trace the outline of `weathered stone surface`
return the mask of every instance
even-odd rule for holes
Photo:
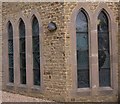
[[[12,92],[20,93],[31,96],[38,97],[45,99],[48,99],[58,101],[62,101],[62,102],[66,101],[95,102],[113,102],[117,101],[117,96],[110,96],[112,95],[104,96],[99,95],[95,96],[81,96],[83,97],[77,96],[78,97],[70,96],[70,92],[72,88],[72,69],[71,65],[68,60],[71,54],[70,45],[71,47],[71,42],[70,35],[67,29],[67,25],[69,22],[71,18],[70,18],[73,11],[73,10],[77,4],[78,3],[72,2],[53,2],[55,3],[49,2],[50,3],[42,2],[32,3],[28,2],[22,3],[13,2],[13,3],[8,2],[4,2],[3,4],[2,2],[2,26],[5,27],[5,23],[6,19],[9,17],[13,18],[14,21],[16,21],[18,14],[22,11],[23,15],[27,17],[28,17],[32,10],[36,9],[38,13],[39,13],[43,28],[43,32],[42,36],[43,42],[42,44],[43,46],[42,50],[44,62],[43,65],[43,78],[44,88],[43,92],[39,93],[33,89],[25,89],[25,92],[22,88],[18,88]],[[120,22],[118,16],[118,6],[119,8],[118,3],[114,3],[110,2],[111,3],[107,3],[108,7],[113,11],[115,16],[116,16],[116,22]],[[50,21],[54,21],[57,25],[57,30],[54,32],[49,32],[47,28],[47,26]],[[99,3],[95,2],[96,3],[88,3],[90,11],[91,9],[94,13],[94,11],[97,7]],[[120,52],[120,36],[118,33],[118,38],[119,50]],[[2,89],[10,91],[8,90],[10,89],[5,88]],[[3,80],[6,76],[3,75]],[[118,52],[119,56],[120,58],[120,54]],[[4,73],[4,69],[3,68],[3,74]],[[119,29],[120,31],[120,27],[119,25]],[[5,30],[5,28],[1,29]],[[120,68],[120,63],[119,66]],[[119,82],[120,84],[120,79]]]

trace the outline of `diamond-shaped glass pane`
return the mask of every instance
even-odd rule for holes
[[[14,63],[13,54],[9,54],[9,66],[10,68],[15,66],[13,65]]]
[[[35,52],[39,52],[39,36],[35,36],[34,38],[33,36],[33,51]]]
[[[13,53],[13,40],[9,40],[8,43],[8,51],[9,53]]]

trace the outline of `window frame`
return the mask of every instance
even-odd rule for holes
[[[13,36],[13,26],[11,22],[12,21],[8,21],[7,27],[8,39],[8,65],[9,69],[8,67],[9,73],[9,83],[14,83],[14,47]],[[13,47],[12,45],[13,51],[12,53],[9,53],[9,41],[12,41]],[[9,31],[8,33],[9,29],[9,25],[11,25],[12,29],[12,38],[9,38]],[[10,67],[10,64],[9,66],[10,62],[9,63],[10,59],[9,60],[10,57],[11,54],[13,56],[12,60],[13,58],[13,67]],[[13,82],[10,81],[10,69],[12,69],[13,71]]]
[[[15,31],[14,26],[14,22],[12,18],[8,17],[8,19],[7,17],[4,23],[6,24],[4,28],[2,38],[3,36],[2,45],[3,45],[2,52],[3,50],[2,54],[3,58],[2,56],[2,62],[4,62],[3,66],[2,64],[2,69],[4,76],[2,79],[3,83],[2,85],[3,89],[6,88],[7,85],[9,87],[10,85],[11,89],[14,89],[15,81],[14,79],[14,82],[14,83],[9,82],[9,60],[8,56],[9,58],[8,53],[8,30],[9,20],[12,25],[13,31],[13,48],[15,46],[14,41],[15,43],[14,36],[14,29]],[[15,59],[14,55],[15,57],[15,54],[13,54],[13,56],[14,58],[12,59]],[[15,79],[15,70],[14,71],[14,77]],[[15,64],[12,66],[15,68]]]
[[[43,34],[43,26],[42,21],[40,17],[41,17],[39,13],[39,11],[38,13],[36,9],[33,9],[30,14],[28,20],[30,21],[28,23],[29,27],[29,31],[30,37],[31,39],[30,39],[32,43],[32,24],[33,17],[34,15],[37,19],[39,24],[39,43],[40,41],[39,47],[40,53],[39,51],[40,55],[40,86],[36,85],[34,85],[33,78],[33,60],[31,60],[31,76],[32,78],[30,82],[31,84],[30,85],[33,92],[37,92],[33,90],[36,90],[42,92],[43,92],[44,88],[43,77],[44,74],[43,69],[44,62],[43,55],[43,37],[44,39]],[[33,50],[32,46],[33,47],[31,42],[31,54],[30,52],[31,56],[33,56],[32,51],[33,53],[32,48]]]
[[[99,12],[98,18],[99,18],[100,13],[102,13],[103,11],[104,15],[106,15],[107,18],[107,22],[108,22],[108,31],[107,32],[105,31],[107,34],[109,38],[109,41],[108,42],[109,42],[109,54],[110,56],[109,56],[109,63],[111,64],[109,66],[110,66],[110,69],[109,70],[110,70],[110,86],[108,86],[108,88],[112,87],[112,81],[111,80],[112,79],[112,71],[111,71],[112,70],[112,63],[111,63],[112,57],[111,57],[112,55],[111,54],[112,54],[112,51],[111,48],[112,48],[111,46],[113,45],[111,45],[110,30],[111,30],[110,18],[108,16],[110,15],[107,12],[105,9],[101,9],[101,11]],[[100,31],[98,31],[98,28],[97,28],[97,36],[99,36],[99,33]],[[99,57],[98,57],[98,70],[99,70]],[[102,86],[100,87],[100,80],[99,80],[99,87],[102,88]],[[98,48],[98,54],[99,54],[99,48]],[[99,40],[97,44],[99,44]],[[97,25],[97,27],[99,26]],[[101,74],[99,73],[99,75]],[[105,88],[107,88],[106,86]],[[99,37],[98,38],[99,39]],[[99,76],[99,77],[101,77]],[[98,19],[97,19],[98,20]],[[103,32],[104,33],[104,32]],[[99,46],[98,46],[99,47]],[[103,86],[104,87],[104,86]]]
[[[19,32],[19,55],[20,61],[19,59],[20,64],[20,68],[19,66],[20,72],[20,84],[22,85],[26,85],[27,83],[27,79],[26,75],[27,77],[26,70],[27,72],[26,67],[26,34],[27,36],[26,31],[26,25],[23,19],[21,17],[19,20],[19,28],[18,26]],[[23,38],[23,35],[21,38],[20,34],[21,36],[20,31],[20,24],[22,21],[25,29],[25,33]],[[22,40],[24,39],[25,52],[21,52],[21,43],[20,45],[21,41]],[[25,70],[25,75],[26,73],[25,79],[25,83],[21,83],[23,82],[21,76],[22,78],[21,73],[21,71],[22,71]],[[22,62],[21,64],[21,58],[22,60],[23,61],[22,57],[23,58],[24,57],[20,55],[25,55],[24,59],[25,58],[24,62],[25,60],[25,69],[23,66],[21,67]],[[23,70],[21,70],[21,69],[22,69]]]
[[[91,26],[91,22],[90,22],[92,17],[91,17],[90,13],[91,14],[93,13],[89,10],[88,5],[87,3],[87,5],[84,3],[78,3],[78,5],[74,9],[70,19],[70,22],[68,24],[68,29],[70,36],[70,49],[72,50],[71,53],[71,57],[67,60],[71,60],[70,62],[72,69],[71,68],[72,74],[72,88],[71,93],[74,95],[86,96],[91,94],[92,88],[92,78],[91,74],[92,76],[92,70],[91,72],[92,68],[91,61],[92,61],[91,56],[91,43],[90,45],[91,39],[91,34],[90,30]],[[88,88],[77,88],[77,67],[76,52],[76,18],[81,8],[82,9],[83,9],[86,14],[88,21],[88,34],[89,50],[89,70],[90,76],[89,74],[90,78],[90,87]]]
[[[32,51],[33,65],[33,85],[38,86],[41,86],[41,82],[38,84],[40,85],[36,84],[35,85],[34,79],[35,81],[34,76],[35,75],[34,72],[36,70],[38,70],[37,68],[34,68],[34,57],[35,59],[34,52],[35,52],[36,53],[34,50],[33,43],[34,38],[38,38],[38,43],[39,41],[38,45],[39,43],[39,52],[38,51],[37,53],[39,53],[39,59],[40,57],[39,62],[39,63],[41,66],[40,62],[41,60],[40,55],[40,51],[41,51],[40,48],[40,43],[41,43],[39,39],[40,37],[39,33],[40,33],[40,29],[38,32],[39,32],[38,35],[37,36],[35,35],[34,37],[33,30],[33,21],[35,17],[38,23],[39,26],[39,23],[37,18],[34,14],[32,17],[32,25],[31,23],[32,27]],[[40,72],[39,75],[41,73],[40,70],[41,70],[39,65],[39,72]],[[39,77],[39,81],[41,81],[41,80]]]
[[[117,70],[118,72],[117,64],[118,66],[117,54],[117,35],[116,37],[117,31],[117,25],[115,22],[115,17],[113,13],[107,6],[107,4],[103,3],[99,3],[98,6],[94,12],[88,7],[89,3],[78,3],[76,7],[75,7],[71,16],[70,21],[68,24],[68,30],[70,35],[71,47],[70,46],[71,52],[71,57],[68,59],[73,61],[70,61],[72,74],[72,91],[71,89],[72,94],[82,96],[97,95],[95,94],[102,95],[117,94],[118,87],[117,80],[118,82]],[[77,79],[76,74],[76,65],[77,65],[75,57],[76,57],[76,52],[75,54],[76,46],[76,28],[75,30],[76,22],[76,17],[78,13],[78,12],[82,7],[87,13],[89,17],[88,25],[89,31],[88,29],[90,40],[89,47],[90,53],[89,52],[90,74],[91,77],[90,80],[91,85],[90,88],[86,89],[87,88],[77,88],[77,84],[76,79]],[[113,82],[112,87],[99,87],[99,81],[98,74],[99,76],[98,69],[98,47],[97,23],[98,16],[101,10],[103,10],[103,8],[109,14],[108,18],[109,24],[109,29],[111,29],[109,32],[109,38],[110,48],[111,50],[109,51],[112,51],[110,57],[111,62],[110,64],[112,72],[111,73],[112,78],[111,82],[112,84]],[[115,50],[113,53],[113,49],[115,48]],[[98,70],[93,70],[96,68]],[[90,21],[94,21],[94,23],[92,22]],[[112,18],[113,20],[110,19]],[[116,47],[114,47],[115,45]],[[115,35],[112,35],[113,34]]]
[[[117,53],[118,51],[117,46],[118,48],[117,39],[117,35],[116,35],[118,30],[116,29],[118,28],[115,18],[115,14],[114,16],[113,11],[110,10],[106,5],[107,4],[101,3],[100,3],[95,12],[93,17],[94,17],[93,19],[97,20],[99,15],[101,12],[101,11],[105,11],[104,12],[106,15],[108,19],[109,33],[109,47],[110,51],[109,49],[110,53],[110,68],[111,82],[111,86],[109,87],[98,87],[98,92],[101,94],[105,94],[103,93],[110,94],[118,94],[117,89],[118,91],[118,77],[117,75],[118,69],[117,65],[118,67],[118,60]],[[96,34],[99,35],[97,34],[98,32],[98,30],[97,32]]]
[[[19,90],[24,92],[25,91],[31,91],[33,93],[43,92],[44,88],[43,79],[44,72],[43,71],[43,66],[44,62],[43,57],[43,44],[42,46],[43,40],[43,27],[42,22],[40,18],[41,17],[39,12],[35,9],[33,9],[32,11],[31,9],[30,15],[29,13],[26,17],[22,11],[18,13],[16,17],[13,20],[12,16],[6,17],[5,22],[6,25],[5,26],[3,30],[3,50],[4,52],[2,54],[4,58],[2,62],[6,63],[2,66],[4,76],[3,77],[3,89],[11,91]],[[31,31],[32,17],[34,14],[38,20],[39,24],[39,31],[40,29],[39,36],[39,40],[41,43],[40,50],[40,59],[41,57],[40,65],[41,77],[40,75],[41,82],[41,86],[37,86],[33,85],[33,76],[32,78],[33,73],[32,64],[33,64],[32,57],[32,29]],[[20,18],[24,21],[26,33],[26,45],[25,43],[26,47],[26,84],[21,84],[20,81],[20,61],[19,52],[20,54],[19,47],[19,20]],[[14,69],[15,67],[14,74],[14,83],[9,83],[8,67],[8,36],[7,29],[8,21],[10,21],[13,26],[13,42],[15,51],[14,52]]]
[[[86,31],[88,38],[88,56],[90,56],[90,31],[89,33],[90,27],[89,29],[90,24],[88,23],[90,23],[90,19],[88,14],[85,10],[84,8],[80,8],[76,17],[76,21],[77,19],[77,17],[80,11],[82,11],[84,14],[87,20],[87,31]],[[90,62],[90,58],[88,58],[88,61],[89,65],[88,63],[89,69],[88,67],[89,75],[89,85],[90,87],[80,88],[78,88],[78,90],[89,89],[90,89],[90,88],[91,86],[91,80],[90,69],[91,71]],[[77,64],[77,52],[75,53],[76,55],[76,60],[75,58]],[[77,75],[77,80],[78,80],[78,76]],[[77,82],[77,87],[78,85],[78,81]],[[77,43],[77,38],[76,41]],[[77,51],[77,46],[76,49]],[[75,36],[77,36],[76,34]],[[75,45],[76,45],[76,44],[75,43]],[[77,66],[76,67],[77,69]]]

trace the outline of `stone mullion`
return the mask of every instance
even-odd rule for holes
[[[93,95],[96,94],[99,86],[99,74],[98,70],[99,72],[98,67],[98,42],[97,27],[97,21],[94,17],[94,14],[92,19],[94,20],[90,20],[95,22],[91,22],[91,31],[90,29],[91,33],[91,81],[92,93]]]
[[[13,38],[14,42],[13,40],[14,46],[13,45],[14,49],[14,78],[15,88],[19,86],[20,82],[20,60],[19,47],[19,33],[18,26],[16,26],[17,22],[13,27],[14,27],[13,32]]]
[[[33,85],[33,60],[32,47],[32,32],[31,21],[26,21],[26,79],[28,88],[31,88]]]

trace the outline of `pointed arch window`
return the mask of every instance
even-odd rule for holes
[[[33,79],[34,85],[40,85],[40,47],[39,42],[40,44],[39,39],[39,24],[37,19],[34,15],[33,17],[32,24],[32,39],[33,53]]]
[[[25,44],[26,46],[25,35],[25,25],[22,19],[20,19],[19,28],[19,40],[20,38],[19,43],[20,57],[20,83],[22,84],[26,84],[26,48]]]
[[[11,23],[9,20],[8,25],[8,50],[9,64],[9,82],[14,83],[14,56],[13,43],[13,28]]]
[[[77,87],[79,88],[83,88],[90,87],[89,80],[89,49],[88,34],[88,21],[85,11],[82,9],[81,9],[78,14],[76,20],[76,46],[77,62],[77,84],[78,82],[77,86],[78,85]]]
[[[103,11],[101,11],[98,17],[98,23],[99,21],[98,28],[98,53],[99,69],[99,86],[102,87],[110,86],[110,52],[109,37],[109,23],[108,18],[105,12]]]

